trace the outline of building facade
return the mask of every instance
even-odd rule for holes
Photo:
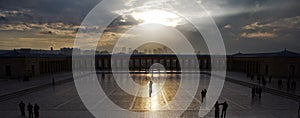
[[[189,68],[199,67],[200,70],[210,71],[213,62],[218,68],[223,69],[226,61],[217,57],[211,58],[213,56],[207,55],[197,55],[197,61],[189,57],[192,55],[179,55],[185,58],[178,59],[178,55],[166,54],[136,54],[130,55],[130,59],[128,62],[125,54],[118,55],[113,61],[110,54],[97,54],[93,63],[91,59],[87,59],[86,56],[82,55],[75,57],[73,59],[76,64],[72,64],[72,57],[69,55],[47,52],[48,53],[28,50],[14,50],[0,55],[0,62],[1,66],[0,71],[0,79],[12,79],[28,77],[35,77],[58,72],[71,71],[72,67],[79,67],[83,69],[92,67],[99,71],[104,70],[110,71],[112,67],[119,68],[121,69],[127,67],[131,70],[137,71],[138,70],[147,70],[155,63],[159,63],[163,65],[166,70],[179,71],[183,67],[188,69]],[[270,53],[260,53],[244,54],[240,53],[232,55],[228,55],[226,62],[228,71],[236,71],[258,75],[269,76],[281,78],[300,78],[300,54],[285,50],[285,51]]]

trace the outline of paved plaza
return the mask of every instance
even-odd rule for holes
[[[169,109],[171,111],[185,111],[180,117],[198,117],[198,113],[201,105],[205,105],[205,99],[203,103],[201,103],[201,90],[207,89],[210,80],[208,75],[201,75],[199,83],[198,91],[193,101],[187,109],[182,109],[182,107],[178,105],[171,105],[169,104],[173,99],[179,87],[181,79],[188,79],[192,81],[200,78],[194,78],[192,74],[187,78],[180,78],[179,74],[168,74],[164,85],[158,81],[154,81],[153,86],[153,93],[152,97],[138,97],[133,95],[129,95],[120,88],[118,86],[111,74],[106,74],[103,76],[99,73],[98,78],[100,84],[108,97],[102,99],[109,99],[124,110],[127,110],[135,112],[158,112],[166,115],[170,117],[174,117],[173,114],[167,114]],[[7,100],[0,102],[0,115],[4,118],[17,118],[21,116],[18,108],[18,104],[22,99],[26,104],[30,102],[33,104],[37,103],[41,108],[41,118],[85,118],[94,117],[86,108],[82,102],[76,90],[74,82],[68,82],[57,86],[53,86]],[[251,97],[251,88],[250,88],[226,81],[218,101],[221,103],[225,101],[229,104],[227,115],[228,118],[297,118],[298,102],[271,94],[267,93],[263,93],[262,98],[255,97],[253,100]],[[132,77],[135,82],[142,85],[147,85],[150,80],[148,75],[144,74],[133,74]],[[139,89],[139,94],[148,94],[148,89]],[[214,117],[214,108],[204,117]],[[95,107],[98,105],[105,105],[104,100],[99,100],[99,102],[95,103]],[[158,116],[148,116],[144,115],[139,117],[160,117]],[[129,78],[124,78],[123,82],[127,82]],[[162,89],[156,89],[157,86],[163,86]],[[168,110],[161,109],[164,107]],[[110,116],[102,116],[106,118]],[[189,90],[184,90],[188,93]],[[180,102],[184,102],[184,98],[183,100]]]

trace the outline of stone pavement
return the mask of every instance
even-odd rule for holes
[[[261,83],[260,85],[257,79],[256,81],[256,77],[254,80],[251,80],[251,78],[247,77],[245,73],[228,71],[227,73],[226,71],[226,81],[229,81],[238,84],[246,86],[250,88],[257,86],[262,86],[263,90],[263,91],[274,94],[280,96],[288,98],[296,101],[300,101],[300,89],[299,85],[296,89],[297,90],[289,90],[289,92],[286,88],[286,82],[288,81],[283,79],[285,78],[273,78],[269,84],[269,82],[268,78],[266,78],[267,82],[266,86],[264,88]],[[277,83],[279,79],[282,80],[283,80],[283,86],[280,90],[278,87]],[[210,74],[210,72],[202,72],[205,74]],[[296,80],[293,80],[298,82],[296,83],[300,83],[300,81]],[[214,76],[218,76],[220,75],[216,75]]]
[[[20,81],[16,79],[10,80],[1,81],[0,84],[0,97],[3,96],[10,94],[11,94],[25,90],[26,90],[37,87],[52,83],[52,78],[54,78],[56,82],[57,82],[68,79],[72,79],[72,72],[60,72],[62,73],[58,73],[46,75],[39,77],[31,78],[30,81]]]
[[[296,90],[287,90],[287,78],[272,78],[270,83],[269,81],[269,78],[265,77],[265,78],[267,82],[266,87],[278,90],[292,94],[300,95],[300,80],[299,80],[295,78],[290,80],[292,81],[296,81],[297,84],[298,82],[298,86],[296,86]],[[242,81],[254,83],[258,85],[259,83],[257,79],[251,80],[252,79],[248,77],[247,78],[245,73],[239,72],[228,71],[227,73],[227,77],[235,79],[238,79]],[[278,80],[282,80],[283,81],[282,85],[283,85],[281,89],[279,89],[278,84]],[[262,85],[261,83],[260,85]]]
[[[109,99],[114,103],[125,110],[137,112],[154,112],[164,114],[170,117],[174,117],[174,114],[168,114],[168,111],[180,111],[185,110],[181,117],[198,117],[199,109],[201,105],[206,105],[201,103],[200,92],[203,89],[208,87],[210,80],[208,75],[201,75],[197,95],[193,96],[193,100],[187,109],[182,109],[182,107],[175,104],[172,106],[170,104],[179,87],[180,81],[182,79],[188,79],[192,81],[200,78],[193,78],[193,76],[186,78],[179,78],[177,74],[169,75],[163,88],[157,91],[157,93],[150,98],[148,97],[138,97],[125,93],[121,88],[117,87],[116,83],[110,74],[105,74],[105,78],[101,78],[99,74],[99,83],[106,93],[107,97],[102,99]],[[0,102],[0,115],[6,118],[14,118],[19,117],[18,104],[21,99],[27,104],[28,102],[40,104],[41,109],[41,118],[64,118],[68,117],[81,118],[92,118],[94,117],[86,108],[81,101],[80,97],[79,97],[75,87],[74,82],[69,82],[64,84],[63,84],[27,94],[26,95]],[[247,87],[232,83],[227,81],[224,85],[221,95],[218,101],[221,102],[227,101],[229,105],[227,113],[227,118],[296,118],[297,116],[298,102],[271,94],[267,93],[263,93],[262,99],[255,98],[251,99],[251,90]],[[150,79],[143,78],[144,74],[134,76],[134,81],[139,84],[147,84]],[[209,113],[204,117],[207,118],[214,117],[214,109],[211,109]],[[98,105],[106,105],[101,99],[98,102],[94,103],[95,107]],[[148,90],[139,89],[140,93],[148,94]],[[160,116],[142,115],[141,117],[158,117]],[[107,116],[103,115],[100,117],[112,117],[113,114]],[[156,85],[160,85],[154,81],[154,91]],[[128,78],[124,78],[123,82],[127,82]],[[167,105],[167,110],[161,109]],[[122,111],[115,110],[114,114]],[[184,102],[184,98],[182,98],[180,102]],[[91,93],[98,92],[96,91],[91,91]]]

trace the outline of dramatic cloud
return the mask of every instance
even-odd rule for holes
[[[242,37],[247,38],[260,38],[264,39],[269,38],[275,38],[277,35],[274,33],[266,32],[262,32],[248,33],[245,32],[241,34]]]
[[[273,28],[277,29],[281,30],[279,29],[290,28],[298,28],[299,30],[300,26],[300,16],[294,16],[296,17],[284,18],[274,21],[267,23],[263,23],[255,22],[251,24],[244,26],[243,29],[248,30],[253,30],[263,28]]]
[[[280,50],[288,46],[293,50],[300,51],[299,41],[300,37],[299,33],[300,29],[300,14],[299,12],[300,4],[299,0],[289,0],[285,1],[279,0],[215,0],[196,0],[198,4],[203,5],[216,22],[222,34],[228,52],[247,51],[252,52],[261,51]],[[20,47],[24,44],[24,47],[41,48],[48,49],[49,45],[53,45],[57,48],[70,46],[73,43],[77,30],[80,29],[89,33],[95,33],[91,35],[100,35],[96,33],[101,29],[97,26],[79,26],[84,18],[94,6],[98,4],[102,0],[20,0],[2,0],[0,3],[0,39],[1,49],[8,49]],[[142,0],[121,0],[112,6],[105,6],[101,9],[106,12],[102,13],[99,17],[104,18],[114,15],[121,15],[106,28],[99,45],[106,49],[111,49],[114,43],[118,38],[123,36],[123,33],[127,31],[134,26],[141,23],[142,21],[130,15],[124,15],[124,13],[134,12],[136,6],[143,10],[150,10],[151,5],[168,9],[170,4],[176,5],[188,8],[193,6],[187,6],[184,2],[191,2],[191,0],[185,0],[181,1],[175,0]],[[184,22],[173,28],[180,30],[194,45],[198,40],[202,40],[201,34],[199,34],[191,24]],[[206,16],[198,13],[203,11],[196,12],[187,12],[188,16],[198,19],[200,23],[202,18]],[[128,9],[118,9],[120,5],[125,5]],[[91,37],[87,35],[85,37],[88,42]],[[205,49],[198,49],[205,53]],[[259,40],[261,39],[273,39],[271,40]],[[46,43],[52,42],[47,46]],[[19,43],[20,40],[25,43]],[[247,40],[249,39],[257,39],[255,40]]]

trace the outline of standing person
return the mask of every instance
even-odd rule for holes
[[[266,87],[267,84],[266,79],[263,78],[262,81],[263,86]]]
[[[278,86],[280,90],[282,87],[282,80],[278,80]]]
[[[206,102],[206,97],[207,91],[208,90],[204,89],[204,98]]]
[[[226,116],[226,112],[228,107],[228,103],[225,101],[226,102],[219,104],[224,106],[222,108],[221,118],[225,118]]]
[[[21,116],[24,117],[25,117],[25,105],[22,100],[21,102],[20,100],[19,107],[21,112]]]
[[[52,78],[52,85],[55,86],[55,80],[56,79]]]
[[[290,88],[290,78],[288,78],[287,85],[287,89],[289,92]]]
[[[39,111],[40,107],[36,104],[34,106],[34,114],[35,118],[38,118],[39,116]]]
[[[251,92],[252,94],[252,98],[254,98],[255,94],[255,88],[253,87]]]
[[[259,98],[261,98],[262,90],[262,88],[260,86],[258,89]]]
[[[150,80],[149,87],[149,97],[151,97],[152,91],[152,84],[153,84],[152,80]]]
[[[28,118],[33,118],[33,107],[30,102],[29,104],[28,102],[27,108],[29,117],[28,115]]]
[[[219,116],[219,109],[220,111],[218,100],[214,106],[215,108],[215,118],[219,118],[220,114]]]
[[[300,101],[299,101],[298,114],[298,118],[300,118]]]
[[[204,90],[202,90],[201,93],[201,101],[203,104],[204,96]]]
[[[259,86],[261,81],[261,76],[259,75],[257,75],[257,79],[259,83]]]

